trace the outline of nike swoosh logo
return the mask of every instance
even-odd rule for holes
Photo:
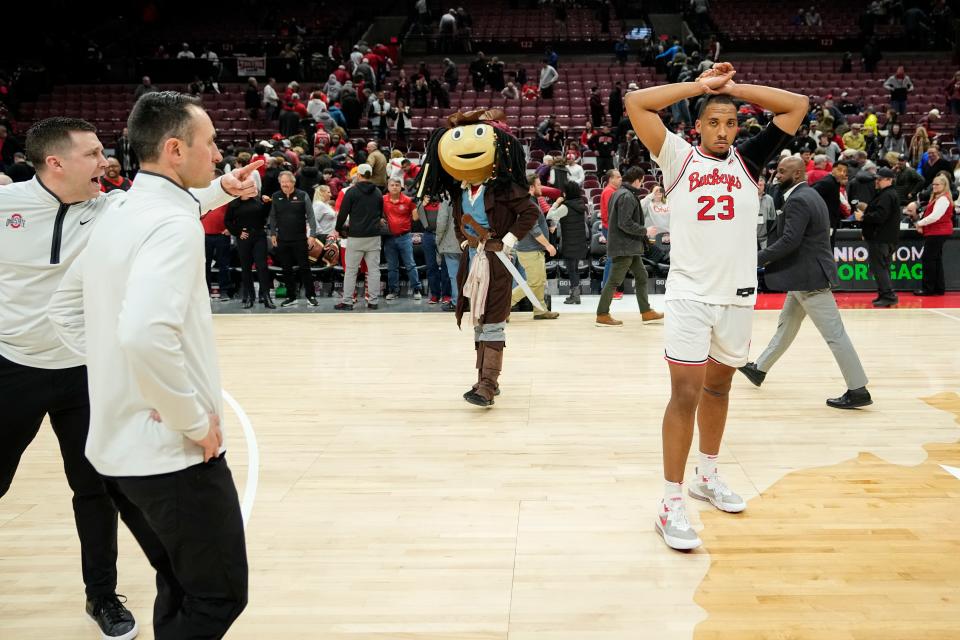
[[[82,226],[92,221],[94,219],[92,218],[85,221],[81,220],[79,224]]]

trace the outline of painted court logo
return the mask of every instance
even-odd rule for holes
[[[11,217],[7,218],[5,226],[12,229],[18,229],[26,227],[26,221],[24,217],[18,213],[14,213]]]

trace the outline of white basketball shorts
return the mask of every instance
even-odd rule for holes
[[[736,368],[744,366],[748,361],[752,329],[753,307],[745,306],[709,304],[693,300],[682,299],[665,301],[665,359],[672,364],[692,366],[705,365],[709,358],[721,364]]]

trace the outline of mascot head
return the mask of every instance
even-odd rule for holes
[[[525,160],[522,143],[508,131],[503,110],[495,109],[458,112],[447,118],[448,125],[435,130],[428,143],[423,163],[423,169],[419,175],[418,195],[428,195],[435,199],[445,193],[452,195],[459,192],[462,184],[480,184],[490,180],[502,184],[514,182],[526,189]]]

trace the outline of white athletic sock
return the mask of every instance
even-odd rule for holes
[[[718,456],[699,452],[699,461],[698,472],[701,476],[709,478],[718,474],[717,464]]]
[[[682,498],[682,483],[677,483],[666,481],[664,483],[664,501],[676,498]]]

